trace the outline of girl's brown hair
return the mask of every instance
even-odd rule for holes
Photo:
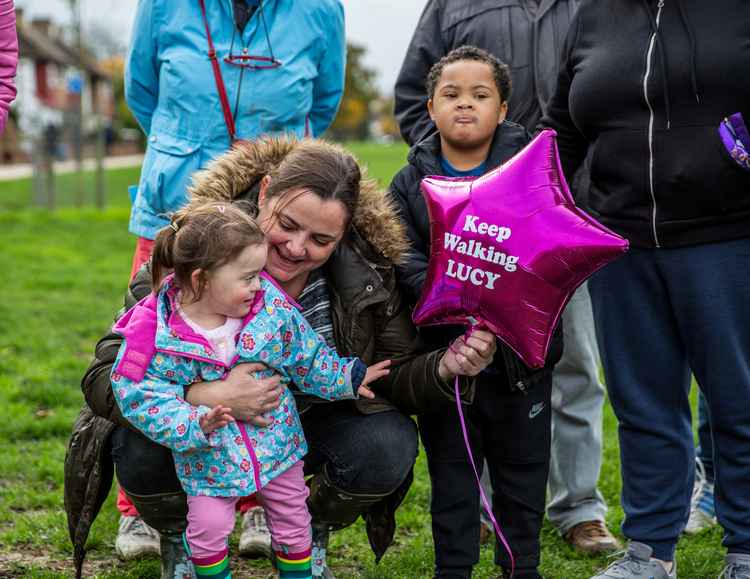
[[[265,238],[261,228],[251,216],[252,208],[247,202],[239,201],[234,203],[201,201],[189,204],[173,214],[170,225],[160,230],[155,241],[152,259],[152,286],[157,292],[168,271],[173,269],[176,286],[189,291],[194,300],[200,299],[207,280],[206,274],[234,259],[248,246],[263,243]],[[198,287],[193,287],[191,276],[199,268],[202,273]]]

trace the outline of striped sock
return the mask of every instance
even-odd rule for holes
[[[210,579],[231,579],[231,572],[229,564],[228,550],[225,550],[212,556],[199,558],[197,557],[191,557],[197,579],[205,578]]]
[[[279,579],[311,579],[312,575],[311,564],[311,551],[309,548],[303,551],[295,553],[290,553],[282,551],[276,551],[277,566],[279,573]]]

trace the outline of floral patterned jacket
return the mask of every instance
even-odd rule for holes
[[[195,382],[221,379],[229,368],[215,356],[210,344],[192,330],[176,311],[175,302],[177,289],[168,278],[158,295],[150,294],[117,322],[113,330],[124,337],[111,377],[115,397],[125,418],[152,440],[173,450],[177,473],[187,494],[214,496],[243,496],[253,493],[306,455],[307,448],[292,392],[285,388],[279,407],[268,415],[274,422],[264,429],[239,420],[207,435],[200,429],[199,420],[210,408],[193,406],[184,399],[184,387]],[[262,279],[262,288],[237,337],[237,355],[229,366],[242,362],[261,362],[301,390],[330,400],[352,398],[367,369],[358,358],[341,358],[312,329],[295,306],[270,280]]]

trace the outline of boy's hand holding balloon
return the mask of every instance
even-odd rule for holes
[[[461,336],[454,340],[440,361],[439,374],[443,380],[448,381],[457,376],[476,376],[491,363],[497,348],[495,336],[491,332],[484,330],[472,330],[468,336]]]

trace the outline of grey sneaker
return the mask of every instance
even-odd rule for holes
[[[690,514],[684,532],[688,534],[696,534],[717,524],[714,503],[714,484],[707,481],[704,468],[702,462],[696,458],[696,467],[695,481],[691,501]]]
[[[652,550],[650,546],[637,542],[630,542],[626,552],[606,569],[590,579],[676,579],[676,563],[673,562],[672,571],[668,573],[660,562],[651,558]]]
[[[270,558],[272,554],[271,537],[266,521],[265,513],[262,507],[255,507],[250,509],[243,515],[242,522],[242,531],[239,543],[239,551],[242,556],[253,558]]]
[[[750,579],[750,555],[742,554],[729,554],[725,557],[726,565],[718,579]]]
[[[119,523],[118,532],[115,543],[115,549],[118,556],[123,560],[128,560],[149,555],[160,555],[160,537],[157,531],[146,524],[140,516],[122,516]]]

